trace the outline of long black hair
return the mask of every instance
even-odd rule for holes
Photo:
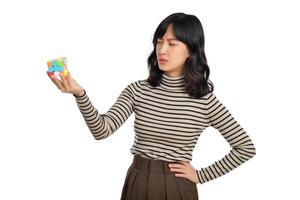
[[[154,34],[152,43],[154,48],[147,60],[149,73],[147,80],[154,87],[160,84],[160,79],[161,81],[163,71],[159,69],[156,53],[156,46],[158,38],[162,38],[166,31],[169,25],[172,25],[174,33],[176,39],[186,44],[189,51],[190,55],[185,61],[183,70],[185,83],[186,92],[193,98],[200,98],[213,91],[214,89],[213,83],[209,79],[210,71],[206,58],[204,48],[205,41],[204,38],[204,33],[201,22],[196,16],[180,12],[178,13],[174,13],[165,18],[158,26]]]

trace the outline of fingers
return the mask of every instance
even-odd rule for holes
[[[57,85],[58,89],[60,89],[63,93],[65,90],[64,85],[62,83],[57,77],[54,76],[52,77],[55,84]]]
[[[170,171],[173,172],[176,177],[188,177],[188,171],[186,169],[182,168],[170,168]]]
[[[189,162],[181,161],[179,162],[183,165],[187,165],[188,163]]]
[[[184,166],[184,163],[180,162],[179,163],[181,164],[169,164],[169,167],[176,168],[180,168]]]
[[[167,165],[170,167],[170,171],[173,172],[176,177],[181,177],[186,178],[190,180],[195,183],[199,182],[197,177],[197,173],[195,169],[193,169],[192,165],[188,162],[180,161],[179,164],[174,164],[174,163]]]
[[[49,75],[48,71],[47,74],[49,78],[50,78],[52,82],[56,85],[56,87],[62,91],[64,91],[64,87],[60,80],[58,78],[57,79],[55,75]]]
[[[60,77],[62,81],[61,82],[63,86],[64,90],[63,92],[67,91],[67,90],[69,87],[69,83],[67,79],[64,75],[60,75]]]
[[[68,70],[67,74],[66,78],[67,76],[67,81],[69,85],[71,82],[71,75],[69,71]]]
[[[186,172],[186,170],[182,168],[171,168],[170,171],[175,172]]]
[[[188,163],[186,162],[179,162],[179,164],[169,164],[170,171],[177,172],[186,173],[188,170]]]
[[[177,172],[185,172],[186,170],[184,165],[180,164],[171,164],[169,165],[170,171]]]

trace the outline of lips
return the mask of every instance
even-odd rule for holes
[[[162,65],[167,63],[169,61],[165,60],[161,60],[160,58],[159,62],[161,65],[162,63]]]
[[[166,59],[160,58],[159,57],[159,61],[168,61]]]

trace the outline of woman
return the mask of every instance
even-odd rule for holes
[[[201,23],[197,17],[182,13],[174,13],[163,20],[156,29],[153,39],[154,49],[148,59],[149,75],[147,79],[133,82],[127,85],[111,108],[104,114],[99,114],[89,99],[85,90],[71,77],[70,73],[65,77],[61,76],[61,81],[54,76],[50,78],[62,92],[73,94],[86,123],[96,140],[105,139],[114,133],[128,118],[135,111],[134,127],[135,133],[135,140],[130,150],[133,156],[133,161],[128,169],[125,179],[121,196],[121,200],[161,200],[165,199],[176,200],[194,200],[198,199],[197,183],[202,184],[221,176],[227,173],[253,157],[257,153],[252,140],[223,104],[219,101],[213,91],[214,87],[209,78],[210,71],[207,62],[204,50],[204,35]],[[221,159],[204,168],[196,169],[190,164],[193,150],[201,133],[209,126],[216,128],[228,142],[231,148],[230,152]]]

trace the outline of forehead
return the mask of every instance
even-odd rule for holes
[[[164,37],[160,37],[157,39],[162,39],[170,41],[170,40],[173,41],[171,40],[178,41],[178,39],[176,39],[175,35],[174,37],[173,29],[172,25],[169,25],[167,29],[167,30],[163,36]]]

